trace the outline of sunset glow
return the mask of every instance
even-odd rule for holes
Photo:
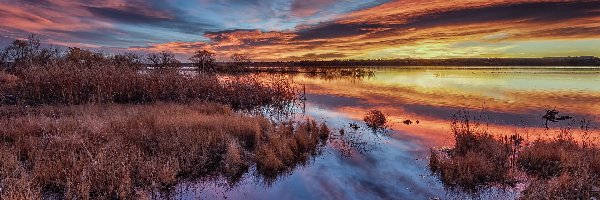
[[[222,60],[234,53],[247,53],[255,60],[310,60],[418,58],[491,57],[534,57],[590,55],[600,57],[600,2],[594,1],[474,1],[338,0],[254,0],[250,1],[240,0],[151,1],[131,0],[87,1],[52,0],[12,1],[2,0],[0,4],[0,43],[4,44],[32,33],[40,36],[45,43],[60,46],[75,46],[111,52],[130,50],[146,52],[166,50],[176,53],[179,58],[187,59],[192,52],[199,49],[206,49],[218,52],[218,59]]]

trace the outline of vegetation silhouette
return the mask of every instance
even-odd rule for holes
[[[216,71],[215,66],[215,53],[211,52],[207,50],[198,50],[188,59],[199,72],[210,73],[214,72]]]

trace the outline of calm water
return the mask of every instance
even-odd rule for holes
[[[439,68],[417,69],[373,68],[376,76],[362,79],[324,79],[301,74],[293,76],[294,82],[305,86],[307,100],[303,106],[304,116],[323,121],[337,130],[344,129],[346,133],[343,140],[332,140],[321,155],[308,165],[300,168],[270,184],[257,180],[250,174],[240,183],[232,187],[223,187],[223,181],[184,183],[172,194],[179,199],[214,198],[245,199],[386,199],[475,198],[470,195],[445,189],[435,177],[430,176],[427,166],[429,148],[451,145],[452,139],[449,131],[452,114],[460,110],[469,110],[477,116],[483,108],[482,122],[496,135],[505,135],[519,132],[530,140],[540,137],[550,137],[561,127],[578,127],[581,119],[589,119],[593,121],[592,127],[597,126],[600,116],[600,69],[588,68],[569,69],[561,68],[505,68],[499,69],[485,68],[481,69]],[[391,122],[390,129],[387,133],[374,133],[366,129],[362,118],[371,109],[382,110]],[[549,124],[552,128],[546,132],[542,118],[545,110],[557,108],[563,114],[573,116],[574,120]],[[477,196],[484,199],[491,198],[511,199],[516,197],[519,189],[490,189]],[[349,123],[356,123],[363,128],[356,131],[350,129]],[[420,122],[407,125],[401,122],[408,119]],[[598,136],[598,131],[593,129],[593,135]]]

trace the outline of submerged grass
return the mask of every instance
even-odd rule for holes
[[[256,165],[259,174],[265,177],[273,177],[309,160],[325,142],[329,134],[328,128],[313,121],[297,123],[275,124],[262,117],[244,115],[232,111],[230,107],[212,103],[194,103],[183,105],[168,103],[157,103],[149,105],[117,105],[46,106],[37,108],[6,106],[1,108],[0,131],[0,195],[3,199],[37,199],[50,196],[69,199],[108,198],[136,198],[149,191],[168,189],[181,180],[207,176],[224,176],[235,182],[251,166]]]
[[[374,130],[381,129],[385,129],[387,126],[388,121],[386,118],[386,117],[381,111],[377,110],[370,110],[363,118],[363,120],[367,125],[370,128]]]

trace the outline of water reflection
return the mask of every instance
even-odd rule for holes
[[[199,192],[179,192],[175,196],[183,199],[206,198],[263,199],[381,199],[476,198],[467,194],[447,190],[426,168],[429,148],[449,145],[452,141],[449,129],[452,114],[459,110],[478,112],[485,109],[483,121],[491,132],[497,135],[510,135],[518,131],[528,140],[551,136],[555,133],[546,129],[543,117],[547,110],[556,109],[576,120],[586,119],[593,121],[592,127],[598,127],[600,104],[600,70],[596,68],[567,69],[563,68],[488,68],[474,69],[452,68],[405,69],[389,68],[374,68],[374,75],[362,79],[322,78],[300,73],[292,76],[295,82],[305,87],[306,99],[304,106],[305,116],[325,122],[335,130],[323,154],[308,165],[298,167],[294,171],[270,185],[266,186],[249,175],[244,175],[240,183],[233,187],[217,187],[215,181],[187,184]],[[356,130],[350,128],[349,124],[354,123],[361,127],[366,127],[362,117],[373,108],[386,113],[389,124],[388,135],[371,134],[366,128]],[[492,188],[477,195],[482,198],[516,198],[519,187],[505,190]],[[549,129],[577,124],[572,119],[548,124]],[[597,137],[600,132],[594,128],[592,135]],[[406,119],[414,122],[407,126]]]
[[[557,108],[576,119],[586,118],[596,121],[600,107],[600,75],[598,71],[586,68],[573,70],[559,69],[485,69],[473,70],[451,69],[427,69],[423,70],[411,69],[376,69],[374,78],[355,82],[344,80],[336,80],[326,81],[298,76],[294,79],[308,87],[310,106],[318,106],[333,110],[358,121],[369,109],[375,108],[391,115],[390,120],[394,122],[401,122],[408,119],[421,121],[418,126],[406,126],[396,123],[392,128],[409,132],[424,137],[430,145],[439,145],[444,142],[439,140],[447,133],[448,117],[460,109],[479,110],[485,106],[491,128],[504,133],[527,127],[531,131],[542,131],[544,122],[541,117],[547,109]],[[558,124],[563,125],[567,122]]]

